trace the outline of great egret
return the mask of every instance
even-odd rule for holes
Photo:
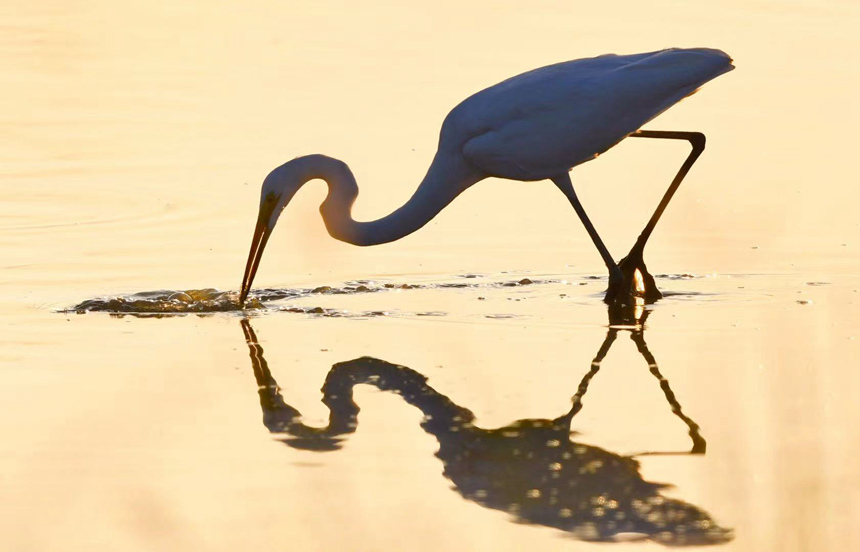
[[[730,57],[720,50],[696,48],[667,50],[623,56],[608,55],[559,63],[518,75],[468,97],[450,112],[442,124],[437,153],[423,180],[411,198],[403,206],[381,219],[363,223],[353,220],[350,210],[358,194],[357,182],[346,163],[320,154],[298,157],[274,169],[264,180],[258,217],[242,285],[240,303],[244,303],[258,269],[263,250],[283,209],[306,182],[318,178],[328,182],[328,195],[319,208],[330,236],[355,245],[368,246],[397,240],[420,229],[468,187],[490,176],[523,181],[551,180],[564,193],[581,220],[610,272],[606,302],[630,295],[637,272],[643,276],[645,300],[655,300],[661,297],[642,259],[644,245],[679,184],[704,148],[705,136],[697,132],[644,131],[640,127],[712,79],[734,68]],[[586,214],[575,192],[567,172],[573,167],[594,158],[630,135],[638,137],[689,140],[693,148],[630,253],[617,265]]]

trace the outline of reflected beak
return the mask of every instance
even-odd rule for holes
[[[271,234],[271,229],[269,226],[269,221],[274,207],[273,203],[269,208],[261,208],[258,218],[254,233],[247,263],[242,283],[240,298],[240,305],[244,306],[245,301],[250,290],[255,276],[266,244]]]

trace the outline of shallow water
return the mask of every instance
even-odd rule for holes
[[[76,305],[57,311],[64,313],[106,312],[115,315],[131,315],[144,316],[152,314],[168,315],[201,314],[224,312],[247,314],[263,309],[310,314],[326,314],[334,316],[349,316],[351,311],[343,310],[339,311],[320,307],[294,306],[288,302],[315,296],[364,294],[385,291],[420,290],[435,290],[477,288],[517,287],[554,282],[550,280],[533,280],[529,278],[494,282],[467,283],[459,281],[428,283],[407,283],[377,282],[365,280],[349,282],[340,287],[322,286],[306,289],[256,289],[251,292],[244,303],[239,302],[239,293],[234,291],[221,291],[213,288],[194,290],[159,290],[112,297],[103,297],[85,300]],[[480,278],[480,275],[462,275],[462,278]],[[442,315],[446,313],[435,312],[431,314]],[[384,310],[377,314],[387,314]],[[359,316],[363,313],[351,313]],[[589,277],[593,280],[600,277]]]
[[[639,550],[718,543],[726,551],[860,549],[860,471],[858,344],[860,261],[855,162],[858,9],[852,2],[685,5],[663,2],[601,8],[549,2],[530,7],[485,3],[349,7],[328,1],[302,6],[241,7],[94,2],[18,6],[5,23],[1,62],[0,205],[0,543],[4,550],[524,550]],[[606,276],[585,232],[553,184],[487,181],[468,191],[422,231],[385,247],[355,248],[329,239],[316,210],[326,190],[311,184],[290,205],[267,248],[249,309],[236,310],[236,295],[255,221],[260,182],[272,167],[302,153],[322,152],[347,160],[362,186],[355,217],[366,220],[388,213],[408,198],[433,156],[439,124],[452,105],[482,87],[540,64],[600,53],[645,51],[671,45],[708,45],[728,50],[739,67],[660,117],[649,128],[704,131],[709,145],[676,196],[650,242],[646,260],[666,298],[651,306],[614,313],[601,302]],[[625,253],[685,155],[687,146],[639,142],[621,145],[571,174],[583,203],[615,256]]]

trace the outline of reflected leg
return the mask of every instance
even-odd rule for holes
[[[610,328],[598,352],[592,361],[590,370],[585,375],[580,382],[577,391],[572,398],[572,407],[568,413],[554,421],[554,425],[565,424],[569,427],[571,420],[582,408],[582,399],[588,388],[590,381],[597,373],[600,369],[600,365],[617,337],[618,329]]]
[[[659,380],[661,388],[672,409],[672,412],[686,424],[689,430],[689,435],[692,440],[693,445],[689,453],[692,454],[704,454],[706,451],[706,442],[699,432],[699,426],[690,418],[683,413],[682,408],[670,387],[668,380],[664,378],[660,372],[655,358],[651,353],[644,339],[644,332],[640,330],[631,332],[631,340],[633,340],[639,351],[648,363],[649,369],[653,376]],[[651,452],[643,454],[673,454],[671,453],[660,453]]]

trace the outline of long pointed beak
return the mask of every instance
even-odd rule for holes
[[[259,214],[258,219],[254,233],[243,279],[240,297],[240,305],[244,306],[245,301],[250,290],[255,276],[266,244],[271,234],[271,229],[268,224],[271,214],[271,209],[261,209]]]

